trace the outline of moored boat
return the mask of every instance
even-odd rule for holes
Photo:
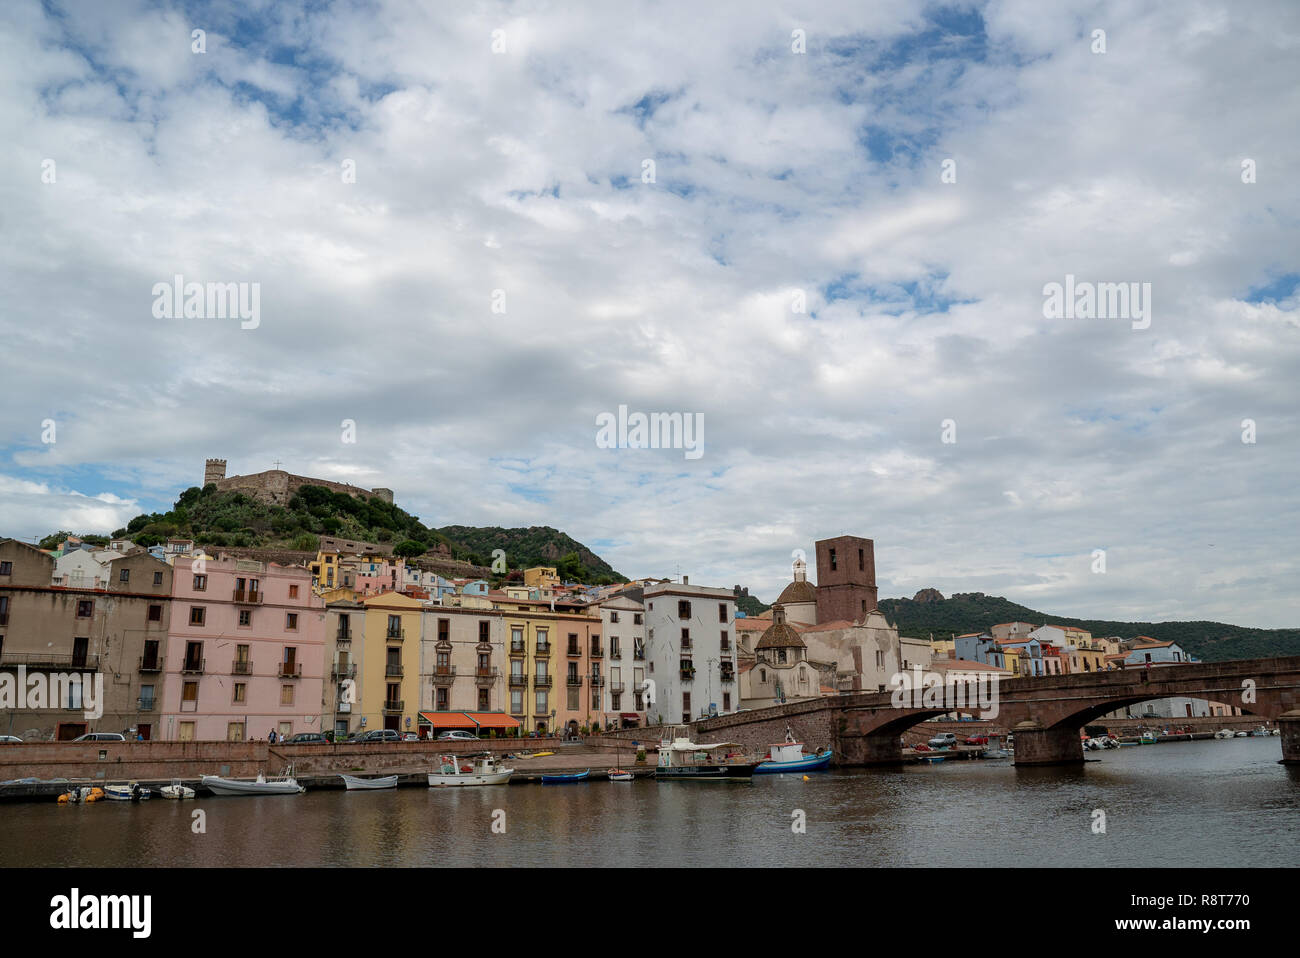
[[[730,753],[719,756],[715,753],[721,750],[741,747],[736,743],[694,743],[689,739],[686,725],[669,726],[659,744],[656,778],[663,780],[698,781],[751,781],[758,763],[743,760]]]
[[[796,740],[791,729],[787,726],[785,742],[771,745],[767,761],[761,762],[756,768],[754,774],[765,774],[825,770],[829,765],[833,751],[829,748],[811,756],[804,752],[804,743]]]
[[[116,801],[137,801],[146,800],[151,797],[150,789],[140,786],[137,781],[121,785],[107,785],[103,786],[104,797],[109,800]]]
[[[102,788],[88,786],[71,787],[68,792],[61,794],[57,797],[57,803],[62,805],[67,804],[74,804],[93,803],[101,800],[106,796]]]
[[[344,780],[346,790],[371,790],[396,788],[399,776],[394,775],[371,778],[361,778],[340,773],[340,777]]]
[[[183,785],[179,780],[175,780],[169,785],[163,786],[159,789],[159,793],[163,798],[173,800],[194,799],[196,795],[195,789]]]
[[[587,780],[590,773],[590,768],[581,772],[573,773],[560,773],[542,776],[542,784],[564,784],[580,782]]]
[[[261,795],[291,795],[304,793],[306,789],[297,783],[291,774],[282,778],[267,780],[261,772],[256,779],[251,781],[208,775],[202,776],[201,784],[209,789],[214,795],[234,797]]]
[[[444,755],[440,757],[438,769],[428,774],[428,787],[447,787],[506,784],[514,772],[514,768],[503,768],[496,764],[495,757],[488,752],[475,756],[468,756],[475,761],[462,764],[456,755]]]
[[[612,768],[606,771],[609,781],[631,781],[635,778],[632,773],[622,769],[616,768]]]

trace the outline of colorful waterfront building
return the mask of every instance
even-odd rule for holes
[[[361,603],[365,608],[363,641],[356,688],[358,701],[353,705],[351,730],[393,729],[403,732],[415,732],[417,728],[420,697],[421,638],[423,601],[397,592],[385,592],[361,598]]]
[[[159,738],[184,741],[265,739],[272,731],[283,737],[302,731],[320,731],[326,616],[322,600],[312,591],[312,575],[307,567],[225,558],[177,564],[172,585],[172,614],[163,671]]]

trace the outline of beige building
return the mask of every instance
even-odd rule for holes
[[[740,707],[745,708],[760,708],[815,698],[821,695],[820,671],[808,661],[806,645],[799,632],[787,622],[783,606],[779,603],[772,607],[772,623],[755,643],[753,664],[740,673]]]
[[[365,625],[366,607],[352,594],[324,598],[326,603],[325,660],[327,673],[322,684],[323,695],[321,729],[334,731],[336,737],[343,737],[359,728],[361,697],[364,686],[362,668],[365,658],[362,652],[365,639]],[[342,593],[351,590],[333,590]]]
[[[0,712],[0,733],[35,740],[71,739],[88,731],[126,732],[155,738],[161,694],[159,682],[171,613],[172,569],[143,550],[127,553],[102,552],[102,571],[80,579],[79,587],[55,585],[56,564],[48,553],[13,539],[0,540],[0,669],[13,692],[22,674],[42,687],[38,703],[26,694]],[[85,681],[103,681],[103,702],[97,704],[83,687]],[[84,714],[103,708],[98,718]],[[30,703],[41,707],[17,708]]]
[[[879,610],[872,610],[858,623],[844,621],[823,623],[802,631],[801,636],[806,644],[809,659],[834,664],[837,691],[885,691],[896,673],[918,666],[928,670],[934,660],[929,640],[902,637]]]
[[[508,702],[504,614],[499,611],[427,606],[422,615],[420,667],[420,709],[422,713],[461,710],[481,712],[505,712]],[[429,721],[421,715],[422,735]]]

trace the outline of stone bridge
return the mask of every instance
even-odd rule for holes
[[[996,715],[986,715],[1004,732],[1014,732],[1016,765],[1081,763],[1080,730],[1109,712],[1146,701],[1171,697],[1203,698],[1240,707],[1242,711],[1277,723],[1281,730],[1282,761],[1300,765],[1300,656],[1292,657],[1135,668],[1114,671],[1002,680],[996,687]],[[862,766],[902,762],[901,733],[923,721],[955,711],[980,715],[978,707],[952,708],[950,701],[926,699],[918,692],[910,693],[903,707],[895,707],[891,691],[820,698],[694,722],[692,733],[698,741],[734,741],[756,749],[782,740],[787,726],[810,747],[829,743],[835,750],[837,765]],[[654,733],[647,729],[640,736],[649,740]]]

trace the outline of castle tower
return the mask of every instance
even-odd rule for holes
[[[845,535],[815,542],[818,576],[816,591],[818,622],[841,620],[860,621],[869,612],[877,608],[877,591],[875,574],[873,541],[862,537]]]
[[[225,478],[226,474],[227,460],[214,458],[207,458],[205,464],[204,478],[203,485],[205,486],[211,483],[215,483]]]
[[[384,502],[392,505],[394,501],[393,492],[390,488],[378,487],[371,490],[372,494],[378,497]]]

